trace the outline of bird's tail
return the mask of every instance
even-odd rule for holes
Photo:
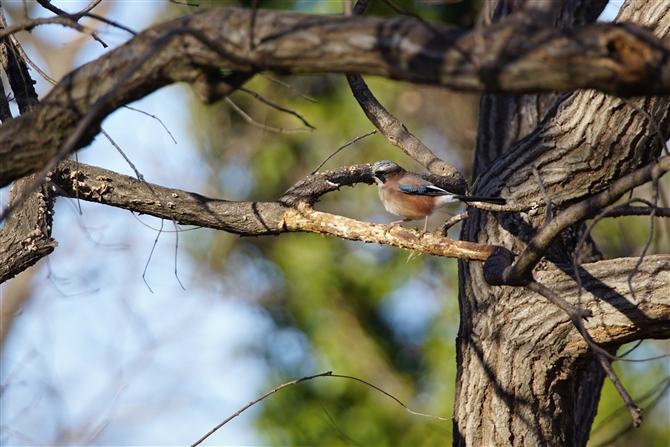
[[[488,197],[468,196],[464,196],[460,195],[455,197],[464,202],[482,202],[502,205],[506,204],[506,200],[501,197]]]

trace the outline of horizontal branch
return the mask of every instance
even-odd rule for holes
[[[332,72],[369,74],[418,83],[437,85],[468,91],[494,91],[515,93],[593,88],[619,95],[670,94],[670,51],[651,33],[633,25],[597,24],[561,30],[534,26],[533,21],[513,16],[490,27],[465,30],[403,18],[313,16],[266,10],[257,10],[252,43],[250,37],[251,11],[235,9],[213,9],[202,11],[153,27],[97,60],[83,66],[63,79],[34,111],[2,125],[0,132],[0,187],[18,178],[39,170],[54,156],[85,113],[102,97],[106,104],[98,104],[95,118],[72,150],[88,145],[97,132],[100,122],[114,110],[173,82],[189,82],[204,101],[211,102],[230,92],[219,74],[220,67],[249,72],[261,70],[297,73],[319,73]]]
[[[336,190],[341,186],[372,181],[369,165],[352,166],[309,176],[296,184],[276,202],[240,202],[209,198],[195,193],[144,183],[134,178],[101,168],[65,160],[59,166],[52,178],[60,195],[117,207],[173,221],[179,224],[200,226],[248,236],[275,235],[288,232],[310,232],[370,243],[378,243],[438,256],[483,261],[494,251],[494,246],[450,239],[443,236],[440,232],[426,233],[394,226],[363,222],[314,210],[311,206],[321,195]]]
[[[592,317],[584,321],[584,325],[594,340],[603,347],[619,345],[633,341],[652,338],[663,339],[670,338],[670,255],[653,255],[645,257],[628,285],[628,274],[635,269],[638,257],[620,258],[580,265],[580,278],[582,285],[581,306],[593,313]],[[538,282],[551,283],[552,290],[562,297],[575,297],[578,285],[572,276],[552,267],[535,273]],[[586,352],[589,348],[579,333],[574,331],[566,348],[567,351],[575,350]],[[578,304],[575,299],[570,299],[572,304]],[[631,287],[635,293],[635,299],[631,292]]]

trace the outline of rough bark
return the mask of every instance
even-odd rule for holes
[[[34,264],[43,257],[53,252],[57,244],[51,237],[53,214],[52,208],[53,195],[44,187],[40,187],[38,191],[29,195],[27,199],[18,207],[14,211],[5,222],[4,226],[0,231],[0,283],[6,281]],[[14,200],[20,191],[32,182],[33,176],[16,182],[10,196],[10,203]]]
[[[536,24],[533,17],[516,15],[490,26],[468,31],[401,18],[354,17],[350,18],[314,16],[259,10],[255,21],[254,42],[249,41],[251,12],[242,10],[216,9],[203,11],[159,25],[140,34],[126,44],[66,76],[33,112],[3,125],[0,134],[0,186],[40,169],[55,155],[82,117],[88,114],[88,120],[66,152],[87,145],[97,133],[99,124],[113,110],[173,82],[188,82],[205,101],[215,101],[230,92],[230,85],[218,74],[221,67],[247,72],[266,70],[297,73],[342,72],[368,74],[471,91],[529,92],[592,88],[623,95],[670,92],[670,50],[658,39],[646,31],[633,25],[622,26],[601,24],[555,29]]]
[[[249,34],[250,12],[224,9],[199,12],[150,29],[120,48],[70,74],[34,110],[0,127],[0,186],[46,166],[82,122],[87,123],[66,152],[85,146],[97,133],[100,122],[113,110],[172,82],[189,82],[204,101],[220,99],[260,70],[305,73],[336,71],[369,74],[465,90],[519,93],[557,91],[588,87],[622,95],[670,93],[670,52],[658,38],[635,26],[589,25],[604,2],[567,1],[559,11],[552,2],[535,2],[543,21],[538,25],[525,13],[506,18],[517,2],[501,2],[493,25],[468,32],[402,18],[340,18],[258,11],[252,43]],[[565,314],[535,294],[518,287],[493,287],[485,282],[480,263],[467,262],[459,268],[461,323],[457,344],[459,369],[454,416],[456,445],[585,445],[605,375]],[[499,96],[484,97],[477,156],[475,194],[502,195],[525,210],[496,214],[472,209],[462,234],[466,242],[454,244],[467,259],[486,259],[494,243],[519,254],[544,223],[544,199],[531,168],[536,164],[556,212],[603,189],[617,179],[654,160],[662,148],[646,116],[619,100],[591,90],[563,95],[548,93],[505,100]],[[145,213],[187,224],[206,226],[245,235],[268,235],[291,231],[310,231],[368,242],[380,242],[440,255],[451,248],[446,239],[395,228],[362,223],[316,212],[311,207],[317,197],[344,185],[371,180],[363,168],[305,179],[275,202],[229,202],[153,185],[103,170],[63,162],[48,186],[57,186],[58,193]],[[634,301],[624,281],[636,260],[604,261],[582,265],[583,304],[595,314],[586,325],[596,340],[610,349],[637,338],[670,337],[668,302],[668,256],[646,258],[631,283],[638,299]],[[0,235],[0,282],[52,251],[55,244],[50,238],[49,190],[41,189],[11,215]],[[534,272],[535,278],[575,304],[579,286],[572,278],[571,253],[584,227],[567,228]],[[653,27],[658,36],[665,36],[670,25],[668,2],[637,2],[625,6],[621,18]],[[670,108],[666,97],[634,100],[653,117],[665,134],[670,133]],[[218,74],[221,66],[240,71],[225,79]]]
[[[454,413],[455,419],[454,444],[459,446],[492,445],[586,445],[605,374],[567,315],[534,293],[519,287],[492,287],[485,282],[480,265],[461,262],[459,271],[461,318],[457,347],[458,375]],[[654,160],[663,151],[660,139],[645,116],[621,100],[593,91],[579,91],[561,97],[542,119],[548,97],[527,97],[506,101],[498,95],[483,98],[482,107],[493,106],[493,110],[483,112],[476,157],[479,177],[473,189],[476,194],[501,194],[512,202],[539,205],[537,210],[515,214],[494,214],[473,210],[462,231],[462,239],[503,246],[518,254],[545,223],[544,199],[531,166],[536,165],[556,213],[610,185],[615,180]],[[626,281],[637,260],[620,259],[582,265],[581,280],[586,291],[582,304],[598,314],[585,325],[592,335],[609,350],[634,339],[669,337],[667,291],[645,292],[644,280],[650,276],[667,278],[667,256],[647,259],[650,270],[638,273],[640,281],[633,289],[646,297],[633,299]],[[535,279],[576,305],[579,288],[572,272],[571,255],[584,228],[580,226],[565,230],[533,272]],[[657,36],[665,36],[670,25],[670,5],[663,2],[630,2],[622,9],[620,20],[635,20],[654,29]],[[667,136],[670,126],[668,98],[646,97],[633,102],[648,112]]]

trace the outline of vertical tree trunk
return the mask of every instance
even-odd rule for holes
[[[522,288],[489,286],[484,279],[481,264],[461,262],[459,272],[461,318],[457,346],[458,373],[454,409],[454,446],[533,445],[579,446],[586,444],[596,411],[605,374],[583,342],[580,350],[568,345],[577,333],[566,315],[540,296]],[[518,97],[483,95],[476,155],[474,195],[504,195],[510,201],[529,205],[543,202],[539,186],[532,173],[531,164],[537,166],[557,212],[571,202],[600,190],[615,179],[649,162],[660,153],[661,146],[651,124],[643,115],[620,100],[596,92],[585,91],[563,96],[529,95]],[[545,221],[545,208],[541,207],[535,211],[499,215],[472,209],[460,236],[464,240],[503,245],[518,254]],[[582,225],[565,232],[534,272],[549,289],[561,274],[572,275],[571,254],[583,229]],[[638,2],[622,8],[623,20],[641,22],[657,30],[657,35],[664,36],[670,26],[670,6],[661,2]],[[579,6],[585,3],[567,1],[556,23],[561,26],[595,20],[598,11]],[[635,103],[651,114],[666,134],[670,128],[668,99],[648,98]],[[569,301],[577,303],[577,282],[571,293],[561,295]],[[585,263],[599,258],[595,249]],[[500,3],[497,8],[511,10],[509,3]],[[614,351],[617,346],[615,342],[607,347]]]

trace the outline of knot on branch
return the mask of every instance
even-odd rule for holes
[[[507,281],[506,275],[513,262],[515,256],[512,252],[505,248],[500,246],[495,246],[493,252],[484,263],[483,270],[485,280],[490,284],[499,286],[504,285],[524,285],[522,284],[509,284]]]
[[[651,32],[628,24],[617,24],[617,27],[613,29],[614,32],[607,36],[607,42],[606,47],[612,60],[620,64],[617,70],[620,71],[620,80],[626,82],[639,82],[649,76],[650,62],[654,60],[659,63],[664,49],[658,45],[658,42]],[[659,56],[654,55],[657,51]]]
[[[300,202],[305,202],[312,205],[318,201],[319,197],[327,193],[337,190],[342,186],[352,186],[359,183],[375,184],[372,174],[371,164],[361,164],[341,168],[311,175],[298,182],[284,193],[279,202],[286,206],[294,207]]]

